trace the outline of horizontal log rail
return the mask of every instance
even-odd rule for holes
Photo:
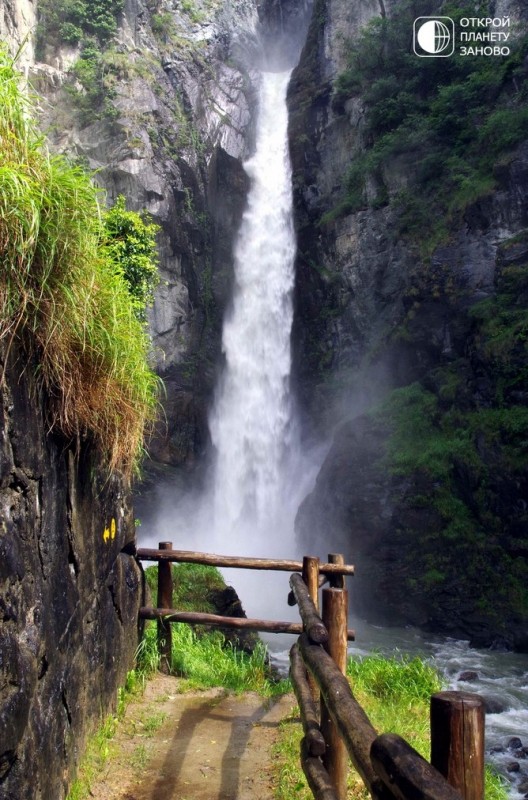
[[[185,623],[193,625],[207,625],[238,629],[242,629],[274,633],[280,633],[293,634],[299,636],[303,631],[303,625],[300,623],[254,619],[239,617],[231,617],[207,613],[183,611],[167,608],[142,607],[139,611],[139,618],[146,620],[162,620],[167,623]],[[348,641],[355,641],[355,630],[348,629]]]
[[[304,562],[297,560],[271,559],[229,556],[187,551],[167,549],[160,549],[138,548],[136,554],[139,560],[148,561],[184,563],[195,563],[219,567],[292,572],[302,572]],[[352,576],[354,572],[354,566],[328,563],[322,563],[319,567],[319,572],[325,575],[347,575]]]

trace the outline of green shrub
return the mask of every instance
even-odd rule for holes
[[[490,59],[455,55],[448,59],[418,59],[409,49],[409,35],[416,15],[415,2],[405,0],[391,17],[375,19],[365,27],[356,41],[349,44],[348,69],[335,81],[333,99],[335,111],[343,111],[347,99],[360,94],[365,106],[364,149],[352,157],[349,174],[378,172],[378,180],[397,154],[407,154],[415,166],[409,176],[408,190],[396,199],[400,215],[399,232],[434,247],[451,226],[458,224],[465,209],[494,189],[497,183],[494,167],[499,161],[507,159],[516,146],[525,139],[528,122],[525,56],[528,52],[528,35],[512,35],[510,56]],[[343,198],[333,211],[327,212],[324,222],[359,209],[356,186],[345,181]],[[442,10],[456,21],[462,16],[475,16],[474,3],[463,2]],[[437,10],[434,3],[428,3],[433,13]],[[479,15],[487,16],[488,12],[482,8]],[[443,219],[441,228],[436,222]]]
[[[98,191],[82,169],[70,165],[63,157],[49,155],[33,120],[30,103],[20,88],[20,80],[8,56],[0,54],[0,101],[3,111],[0,121],[0,149],[4,157],[0,172],[0,299],[1,303],[0,336],[7,344],[17,337],[38,361],[40,379],[49,393],[51,427],[61,430],[68,437],[91,435],[111,468],[132,469],[141,450],[145,426],[155,417],[158,380],[147,364],[150,344],[144,327],[137,318],[137,299],[132,297],[123,276],[123,267],[103,240],[105,236]]]
[[[158,265],[155,236],[160,227],[147,221],[134,212],[126,210],[125,198],[120,195],[113,206],[105,213],[103,218],[105,234],[103,244],[112,262],[120,267],[121,273],[126,283],[133,302],[135,315],[142,322],[146,322],[146,307],[153,304],[155,287],[159,279],[157,268]]]
[[[86,37],[95,38],[101,46],[105,46],[117,32],[117,20],[124,7],[124,0],[39,0],[39,19],[37,33],[37,47],[41,49],[48,43],[58,45],[62,42],[74,45]]]

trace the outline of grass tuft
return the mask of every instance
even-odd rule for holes
[[[188,624],[172,624],[172,671],[185,679],[181,687],[182,691],[220,687],[238,693],[246,691],[253,691],[267,697],[283,694],[289,690],[289,682],[284,680],[275,680],[271,677],[266,646],[259,642],[251,654],[238,650],[225,640],[224,636],[218,631],[197,635]],[[157,653],[157,627],[155,623],[147,623],[141,645],[140,669],[144,670],[147,663],[156,669],[159,661]]]
[[[39,376],[50,397],[50,427],[71,438],[91,436],[104,456],[110,469],[119,468],[127,473],[136,465],[146,427],[155,420],[158,380],[148,365],[149,341],[146,330],[134,311],[134,304],[112,249],[104,245],[105,236],[99,193],[84,171],[69,164],[62,156],[50,156],[34,121],[32,104],[21,88],[21,79],[8,55],[0,50],[0,151],[3,157],[0,166],[0,335],[8,350],[15,339],[22,342],[27,355],[35,358],[39,366]]]

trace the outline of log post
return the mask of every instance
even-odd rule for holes
[[[158,570],[157,603],[158,609],[170,609],[173,604],[173,593],[172,566],[170,562],[166,561],[158,561]],[[158,650],[160,657],[159,670],[166,674],[170,674],[171,664],[171,653],[172,647],[171,626],[169,622],[163,619],[159,619],[157,625]],[[159,542],[159,550],[172,550],[172,542]]]
[[[324,646],[326,650],[342,674],[346,675],[347,649],[348,592],[343,589],[329,588],[323,590],[323,602],[322,617],[329,634],[328,641]],[[348,756],[346,748],[337,728],[334,724],[324,700],[321,700],[321,728],[326,744],[326,752],[323,758],[323,763],[334,785],[339,800],[346,800],[347,793],[346,789]]]
[[[330,587],[335,588],[341,589],[345,589],[345,576],[342,574],[335,574],[330,576]],[[341,554],[328,554],[328,562],[332,564],[344,565],[345,563],[344,556]]]
[[[319,611],[319,581],[320,583],[319,568],[320,561],[318,557],[305,556],[303,559],[303,566],[302,577],[307,586],[309,594],[314,604],[315,608]],[[319,704],[320,696],[319,689],[315,680],[311,674],[307,672],[307,678],[308,684],[312,698],[315,703]]]
[[[465,692],[446,691],[435,694],[431,698],[430,712],[431,728],[431,763],[461,795],[466,800],[484,800],[484,742],[485,710],[483,698],[476,694]]]
[[[308,591],[316,609],[319,610],[319,558],[307,556],[303,557],[303,564],[302,577],[308,588]]]

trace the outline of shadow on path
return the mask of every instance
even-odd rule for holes
[[[262,797],[256,773],[264,766],[247,754],[248,744],[255,725],[263,729],[278,727],[279,719],[266,720],[277,701],[228,695],[217,699],[198,700],[184,710],[166,747],[164,760],[154,758],[148,770],[156,769],[156,775],[141,792],[141,800],[239,800],[243,798]],[[269,766],[271,760],[266,742],[265,760]],[[240,769],[244,758],[247,762],[245,771]],[[255,736],[259,737],[259,731],[255,731]],[[156,762],[161,764],[156,768]]]

